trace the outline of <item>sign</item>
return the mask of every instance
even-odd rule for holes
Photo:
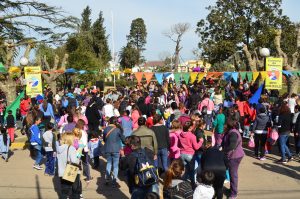
[[[26,94],[31,97],[35,97],[40,94],[41,96],[42,94],[42,83],[41,74],[41,70],[40,66],[29,66],[24,68],[25,73],[26,87]]]
[[[267,58],[266,59],[266,67],[267,75],[265,81],[265,88],[270,90],[275,89],[282,89],[282,71],[283,59],[281,58],[277,58],[269,57]]]

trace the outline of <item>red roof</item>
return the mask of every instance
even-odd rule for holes
[[[165,61],[149,61],[145,63],[144,66],[145,67],[149,67],[160,66],[161,67],[165,65],[164,62]]]

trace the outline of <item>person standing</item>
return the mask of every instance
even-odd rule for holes
[[[98,132],[99,128],[100,122],[101,117],[96,103],[95,98],[91,98],[91,99],[87,107],[86,112],[85,114],[88,120],[88,126],[89,132]]]
[[[110,125],[106,127],[103,132],[103,139],[105,143],[104,146],[105,156],[107,160],[106,171],[105,178],[107,186],[108,185],[111,179],[111,173],[112,167],[113,165],[113,170],[112,183],[114,187],[119,187],[118,181],[119,161],[120,155],[120,151],[122,148],[122,143],[125,143],[125,138],[122,132],[122,129],[118,123],[118,118],[112,116],[109,120]]]
[[[228,160],[228,165],[230,177],[230,199],[234,199],[237,198],[238,190],[238,169],[241,162],[245,154],[242,147],[242,139],[241,135],[237,129],[238,127],[238,121],[232,119],[228,119],[226,124],[226,128],[222,146],[223,147],[223,151],[225,154]]]
[[[43,135],[43,146],[46,153],[45,174],[45,175],[54,176],[55,172],[55,168],[56,150],[56,138],[54,132],[53,134],[54,125],[51,123],[49,123],[47,127],[46,125],[46,131]]]
[[[169,132],[168,128],[164,125],[163,124],[163,119],[161,115],[157,114],[153,116],[153,124],[154,124],[151,129],[153,130],[156,136],[157,140],[158,147],[157,160],[157,165],[158,167],[160,162],[162,165],[163,172],[166,172],[168,169],[168,150],[170,146]]]
[[[224,133],[225,117],[225,115],[223,113],[223,108],[221,107],[219,107],[219,112],[216,117],[213,123],[214,131],[214,135],[216,140],[216,144],[219,148],[220,147],[223,139]]]
[[[44,168],[40,166],[41,160],[42,162],[43,157],[41,153],[42,149],[42,145],[41,134],[40,130],[38,126],[41,122],[42,118],[40,117],[36,117],[34,124],[30,127],[31,135],[30,142],[33,147],[33,148],[35,152],[36,157],[35,158],[35,162],[33,166],[34,169],[41,170]]]
[[[12,114],[12,110],[8,110],[8,115],[5,120],[6,120],[6,128],[10,138],[11,143],[15,142],[14,141],[15,135],[15,119],[13,115]]]
[[[292,127],[291,128],[292,120],[292,115],[290,109],[286,103],[283,103],[279,110],[279,116],[278,120],[279,126],[279,142],[281,154],[281,159],[279,160],[279,164],[280,163],[286,164],[289,161],[293,160],[292,155],[287,144]],[[287,154],[287,158],[286,160],[286,156]]]
[[[51,119],[55,120],[53,109],[52,105],[46,101],[48,100],[46,99],[44,99],[43,103],[39,105],[39,109],[43,112],[43,123],[45,127],[50,123]]]

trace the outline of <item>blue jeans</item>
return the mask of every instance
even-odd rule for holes
[[[46,154],[46,161],[45,166],[46,166],[45,170],[45,174],[54,175],[55,173],[55,157],[53,157],[53,151],[47,151]]]
[[[155,160],[155,166],[158,167],[159,165],[159,163],[161,163],[163,170],[166,171],[168,170],[168,152],[167,148],[162,148],[164,149],[159,149],[157,155],[157,160]]]
[[[192,183],[193,182],[194,176],[194,165],[192,165],[194,161],[193,160],[193,155],[187,154],[181,154],[181,159],[182,159],[185,166],[185,173],[183,177],[183,179],[188,180],[186,179],[190,179]]]
[[[279,141],[281,152],[281,156],[283,161],[287,160],[286,159],[286,153],[288,157],[288,158],[292,157],[292,156],[288,147],[286,144],[289,137],[289,135],[280,135],[279,137]]]
[[[118,152],[114,152],[112,153],[105,153],[106,159],[107,159],[106,172],[106,177],[105,175],[106,180],[108,180],[110,179],[110,175],[112,167],[113,167],[113,182],[116,182],[118,178],[119,163],[120,153]]]
[[[7,133],[7,138],[6,142],[3,138],[3,136],[1,133],[0,138],[0,154],[2,154],[2,157],[5,159],[9,158],[8,157],[9,148],[10,142],[10,138],[8,134]]]
[[[40,165],[41,162],[43,158],[41,151],[42,147],[41,145],[34,145],[33,147],[35,151],[36,158],[35,161],[35,165]]]
[[[147,188],[134,187],[132,192],[131,199],[141,199],[146,197],[147,193],[155,192],[156,193],[159,195],[159,185],[157,184],[152,185],[151,187]]]

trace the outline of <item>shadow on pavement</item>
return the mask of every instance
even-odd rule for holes
[[[106,198],[126,199],[129,197],[125,194],[125,192],[124,194],[120,188],[113,188],[111,184],[107,185],[105,183],[105,176],[106,162],[102,159],[101,158],[99,163],[100,165],[100,177],[97,178],[97,193],[102,195]],[[119,172],[119,177],[120,181],[123,181],[125,177],[124,176],[123,172]],[[125,182],[119,182],[120,184]],[[123,186],[121,185],[121,187],[125,187]]]
[[[37,196],[38,199],[42,199],[41,190],[40,186],[39,179],[38,175],[35,175],[36,184]]]

